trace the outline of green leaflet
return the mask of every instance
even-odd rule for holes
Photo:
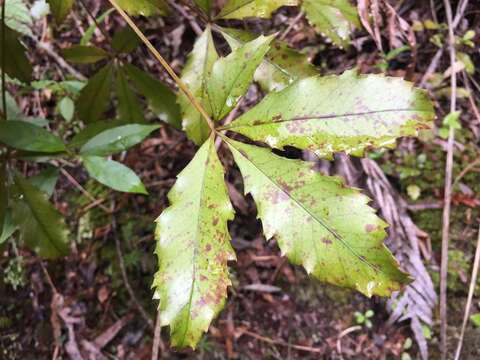
[[[214,63],[211,71],[211,75],[206,79],[206,86],[208,97],[214,120],[220,120],[230,112],[237,104],[240,98],[245,94],[253,79],[254,74],[257,68],[262,62],[265,55],[269,49],[269,44],[273,40],[273,36],[261,36],[234,50],[226,58],[221,58]]]
[[[65,59],[73,63],[80,64],[92,64],[107,58],[109,55],[106,51],[100,48],[94,46],[84,45],[74,45],[64,50],[63,49],[62,53]]]
[[[274,154],[268,149],[244,144],[228,139],[226,140],[244,179],[245,193],[251,193],[257,205],[259,217],[262,221],[266,239],[276,237],[283,254],[287,255],[291,262],[302,265],[319,280],[341,286],[355,289],[368,296],[376,295],[387,296],[409,281],[408,276],[400,271],[395,259],[383,244],[386,233],[384,229],[386,225],[367,204],[369,199],[357,190],[346,187],[340,178],[321,175],[312,169],[312,165],[302,161],[283,158]]]
[[[72,120],[75,112],[75,104],[73,100],[70,97],[66,96],[58,103],[57,108],[59,112],[66,121],[69,122]]]
[[[180,114],[180,110],[176,103],[176,96],[168,87],[159,81],[153,78],[147,73],[132,65],[125,63],[123,68],[131,81],[132,81],[139,93],[146,98],[151,109],[158,118],[179,129],[181,119]]]
[[[80,119],[87,123],[96,121],[100,119],[107,109],[110,100],[113,76],[113,67],[112,63],[109,63],[97,72],[94,76],[90,78],[86,86],[83,87],[77,100],[76,107],[77,112]]]
[[[119,118],[123,121],[127,123],[141,123],[145,122],[143,110],[138,97],[131,88],[132,86],[127,80],[123,67],[118,67],[117,69],[115,86],[116,88],[116,94],[118,98],[118,110]]]
[[[10,77],[15,78],[25,83],[30,82],[32,73],[32,67],[25,54],[25,48],[19,39],[20,34],[13,30],[5,26],[5,43],[2,45],[3,31],[3,27],[0,27],[0,57],[3,57],[2,53],[5,49],[6,52],[4,68],[5,73],[9,75]]]
[[[71,10],[73,6],[74,2],[74,0],[47,0],[50,6],[51,11],[54,17],[57,24],[61,24],[65,19]]]
[[[203,332],[207,330],[211,321],[223,307],[230,282],[228,275],[227,261],[235,259],[235,255],[230,243],[230,238],[227,227],[227,221],[233,219],[233,210],[229,200],[224,180],[224,171],[216,153],[214,138],[210,137],[202,146],[188,166],[180,173],[174,186],[169,193],[170,207],[163,211],[157,221],[157,244],[156,253],[159,259],[159,270],[154,278],[155,298],[160,300],[161,326],[170,325],[172,344],[178,347],[195,347]]]
[[[152,132],[160,127],[159,125],[150,125],[132,124],[130,125],[126,125],[106,130],[97,135],[84,144],[80,151],[80,155],[85,155],[106,156],[124,151],[141,142]]]
[[[360,22],[358,16],[356,7],[351,4],[348,0],[304,0],[302,6],[310,23],[317,29],[317,31],[327,36],[336,44],[340,46],[346,46],[350,37],[351,31],[354,27],[360,27]]]
[[[118,120],[100,121],[90,124],[83,129],[74,136],[71,141],[67,146],[72,149],[76,148],[80,148],[92,138],[97,135],[106,130],[125,125],[123,122],[117,119]]]
[[[25,121],[0,121],[0,142],[8,145],[16,149],[35,152],[52,153],[61,152],[66,150],[65,146],[61,140],[46,130],[40,127]]]
[[[283,6],[296,6],[300,2],[297,0],[271,0],[267,1],[263,0],[228,0],[228,1],[218,16],[218,18],[229,19],[242,19],[248,17],[252,17],[269,18],[274,11]]]
[[[357,75],[352,70],[340,76],[312,77],[297,81],[281,91],[267,95],[259,104],[230,124],[226,128],[259,141],[263,141],[276,148],[288,145],[313,151],[320,157],[330,157],[333,153],[342,151],[356,155],[362,155],[365,149],[376,147],[395,147],[395,139],[402,136],[416,135],[418,129],[428,128],[435,116],[432,105],[426,92],[413,88],[412,84],[397,78],[393,78],[376,75]]]
[[[7,241],[13,234],[17,229],[19,227],[13,223],[11,211],[7,210],[3,227],[4,228],[0,228],[0,245],[1,245]]]
[[[48,259],[54,259],[68,254],[68,249],[69,233],[62,216],[48,200],[46,195],[39,190],[27,180],[17,173],[14,176],[16,189],[18,194],[13,200],[13,221],[19,227],[21,238],[29,248],[36,252],[41,256]]]
[[[140,44],[141,42],[137,34],[129,27],[126,27],[116,32],[112,39],[111,45],[114,50],[119,53],[129,53],[136,49]]]
[[[312,76],[318,74],[317,70],[309,61],[307,56],[290,48],[283,42],[278,40],[274,40],[270,49],[262,62],[255,72],[254,80],[258,82],[264,91],[268,92],[281,90],[297,79]],[[236,49],[245,43],[254,39],[255,35],[249,32],[241,30],[228,28],[223,28],[222,33],[232,49]]]
[[[166,15],[168,8],[164,0],[116,0],[119,6],[131,15],[135,16],[140,15],[144,16],[161,15]]]
[[[194,96],[202,105],[210,116],[212,115],[211,109],[207,100],[206,85],[206,79],[210,76],[213,65],[218,58],[218,55],[212,39],[211,29],[207,27],[203,34],[196,40],[194,47],[181,74],[181,78]],[[200,146],[208,137],[210,133],[210,129],[205,121],[183,92],[178,92],[178,102],[180,106],[182,115],[182,125],[189,139]]]
[[[120,163],[115,161],[96,156],[83,156],[82,158],[84,165],[91,177],[104,185],[120,192],[135,193],[147,195],[148,193],[143,184],[136,174],[131,169]]]

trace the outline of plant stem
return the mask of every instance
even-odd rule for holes
[[[441,270],[440,273],[440,296],[441,346],[441,356],[442,360],[447,360],[447,327],[448,323],[447,318],[447,287],[448,265],[450,215],[452,191],[452,178],[453,158],[455,131],[453,127],[450,126],[447,147],[446,172],[445,182],[444,205],[442,219]],[[451,68],[451,88],[450,111],[452,114],[456,109],[457,81],[457,76],[454,67],[456,62],[454,29],[452,11],[451,5],[449,0],[444,0],[444,4],[446,13],[449,33],[449,49]]]
[[[5,45],[5,40],[6,36],[5,33],[6,29],[5,18],[5,11],[6,3],[5,5],[6,0],[2,0],[1,8],[1,12],[2,40],[1,38],[2,43],[1,70],[1,76],[2,86],[1,90],[2,94],[3,116],[4,120],[7,120],[8,114],[7,116],[6,97],[6,85],[5,64],[6,60]]]
[[[141,40],[145,44],[149,50],[165,69],[169,74],[178,86],[182,92],[186,95],[190,102],[204,118],[212,132],[216,132],[214,123],[213,121],[205,110],[190,91],[186,85],[178,76],[169,64],[156,49],[150,41],[146,37],[143,33],[121,7],[117,4],[115,0],[108,0],[124,19]]]

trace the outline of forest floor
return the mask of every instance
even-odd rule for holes
[[[91,181],[83,171],[73,168],[68,171],[94,197],[115,211],[108,215],[98,206],[93,206],[63,174],[54,199],[75,232],[76,251],[62,261],[43,263],[28,250],[3,248],[0,259],[0,359],[51,359],[57,350],[65,358],[70,341],[99,348],[107,358],[150,359],[154,329],[139,314],[135,301],[139,302],[154,324],[156,315],[151,286],[157,262],[154,252],[154,220],[168,204],[167,195],[177,175],[193,157],[196,148],[182,133],[166,125],[140,146],[129,152],[123,162],[139,173],[150,193],[148,197],[113,193]],[[378,359],[416,359],[418,351],[408,322],[389,324],[385,300],[376,298],[369,299],[355,292],[318,283],[308,277],[302,269],[285,262],[275,241],[265,242],[252,199],[240,196],[238,173],[232,171],[228,176],[232,186],[237,215],[230,228],[238,260],[231,263],[232,285],[225,309],[195,350],[177,351],[168,346],[168,329],[162,329],[162,358],[195,359]],[[471,99],[464,94],[459,100],[462,111],[461,129],[457,130],[453,176],[456,180],[451,215],[451,240],[448,294],[449,331],[452,350],[456,344],[461,325],[480,219],[480,119],[476,106],[480,106],[480,78],[478,70],[468,76],[473,90]],[[437,290],[439,283],[442,202],[445,176],[446,141],[438,135],[426,132],[417,139],[401,139],[396,150],[372,152],[369,156],[380,165],[390,182],[408,203],[412,219],[422,231],[422,255]],[[309,54],[313,62],[323,74],[338,73],[357,66],[362,72],[385,72],[395,76],[406,76],[413,61],[408,51],[389,57],[381,54],[373,41],[360,31],[352,46],[340,50],[313,32],[304,18],[297,19],[297,11],[281,9],[271,20],[251,23],[258,31],[284,30],[295,20],[286,40],[291,46]],[[180,15],[163,19],[139,19],[140,26],[177,71],[181,70],[196,37],[188,21]],[[91,21],[78,5],[63,27],[50,33],[42,23],[37,28],[56,50],[76,43]],[[418,53],[410,79],[420,83],[438,48],[432,39],[446,31],[440,28],[416,30]],[[36,90],[18,95],[19,105],[32,116],[40,113],[57,119],[54,97],[46,90]],[[465,50],[479,70],[480,6],[468,7],[460,29],[476,31],[476,48]],[[424,23],[433,17],[428,1],[408,1],[403,2],[401,16],[410,23]],[[53,58],[39,50],[31,53],[37,79],[60,79],[58,67]],[[427,85],[435,101],[438,117],[437,126],[441,127],[443,118],[449,111],[449,83],[431,81]],[[480,329],[469,323],[464,343],[465,359],[479,359]],[[438,313],[433,324],[424,328],[432,358],[438,358],[439,330]],[[167,77],[143,48],[132,58],[167,82]],[[449,67],[449,58],[445,51],[432,77],[442,78]],[[101,24],[108,33],[121,21],[113,12]],[[107,8],[106,2],[87,1],[97,17]],[[100,46],[106,39],[96,30],[93,41]],[[474,300],[474,312],[480,312],[480,290]],[[87,76],[94,70],[87,66],[76,69]],[[55,334],[64,334],[56,351],[54,341]],[[252,88],[248,99],[254,102],[257,92]],[[122,276],[122,266],[126,270],[128,284]],[[129,286],[137,299],[132,301]],[[373,315],[363,322],[366,313]]]

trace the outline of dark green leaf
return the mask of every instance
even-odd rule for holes
[[[136,174],[132,170],[120,163],[100,157],[94,156],[87,156],[82,157],[84,165],[91,177],[106,186],[118,191],[130,193],[148,194],[143,184]]]
[[[237,104],[240,98],[245,94],[253,79],[254,74],[257,68],[261,63],[270,46],[269,45],[273,38],[272,36],[267,37],[261,36],[256,39],[234,50],[226,58],[221,58],[214,63],[210,76],[206,81],[206,87],[209,101],[214,119],[219,120],[228,114]]]
[[[300,2],[297,0],[271,0],[267,1],[263,0],[228,0],[218,17],[225,19],[241,19],[251,17],[269,18],[274,11],[283,6],[296,6]]]
[[[140,40],[137,34],[129,27],[125,27],[114,34],[111,44],[112,48],[117,52],[122,53],[129,53],[136,49],[140,44]]]
[[[289,145],[315,152],[318,156],[330,158],[334,152],[345,152],[361,156],[367,148],[394,147],[396,138],[404,136],[415,136],[419,129],[429,128],[435,116],[432,104],[426,92],[413,88],[412,84],[401,79],[375,75],[358,75],[353,70],[339,76],[312,77],[296,81],[282,91],[270,93],[256,106],[230,124],[227,128],[256,140],[268,143],[271,147],[280,148]]]
[[[48,166],[45,170],[34,176],[29,178],[29,182],[38,189],[50,197],[52,196],[59,177],[59,169],[53,166]]]
[[[99,71],[89,80],[87,85],[82,89],[76,103],[76,109],[81,120],[88,122],[94,122],[100,119],[107,109],[110,100],[113,74],[113,65],[109,63]]]
[[[21,238],[29,248],[36,252],[41,256],[48,259],[54,259],[66,255],[68,251],[69,233],[62,216],[48,200],[46,195],[39,190],[19,174],[15,174],[15,185],[19,195],[13,201],[13,219],[15,224],[19,227]]]
[[[51,11],[57,23],[58,24],[62,23],[65,19],[71,10],[73,6],[74,2],[74,0],[47,0],[50,6]]]
[[[193,49],[189,56],[181,75],[182,80],[210,116],[212,115],[207,96],[206,89],[206,79],[210,76],[213,65],[218,58],[218,55],[213,41],[210,27],[207,27],[202,35],[196,41]],[[190,139],[198,145],[201,145],[208,137],[210,133],[210,129],[202,116],[183,92],[178,92],[178,102],[180,106],[182,115],[182,125],[189,139]]]
[[[84,156],[86,155],[105,156],[124,151],[141,142],[152,132],[161,126],[155,125],[149,125],[131,124],[106,130],[89,140],[80,150],[80,154]]]
[[[258,211],[267,240],[275,237],[281,250],[294,264],[303,265],[308,273],[325,282],[358,290],[369,297],[373,295],[388,296],[394,291],[400,290],[409,281],[409,277],[399,270],[396,260],[384,245],[383,240],[386,236],[385,228],[387,224],[377,217],[373,209],[368,206],[369,199],[357,190],[348,188],[339,177],[324,176],[314,170],[312,164],[303,161],[284,158],[273,154],[271,150],[226,139],[244,179],[246,193],[251,193],[257,205]]]
[[[12,217],[11,211],[7,211],[6,214],[4,223],[3,228],[0,228],[0,245],[1,245],[7,241],[14,233],[17,229],[17,227],[14,223]]]
[[[92,64],[107,58],[109,55],[106,51],[100,48],[94,46],[82,45],[75,45],[63,50],[63,55],[65,59],[73,63],[80,64]]]
[[[117,0],[118,5],[131,15],[135,16],[138,15],[146,16],[157,15],[166,15],[168,8],[164,0]]]
[[[44,129],[24,121],[2,121],[0,124],[0,142],[17,149],[35,152],[52,153],[65,151],[66,150],[65,146],[60,139]]]
[[[31,80],[32,71],[32,67],[25,54],[25,48],[19,40],[19,34],[7,27],[5,29],[5,42],[3,45],[1,40],[3,35],[2,36],[3,27],[0,26],[0,59],[4,50],[5,52],[6,50],[4,70],[10,77],[18,79],[22,82],[27,83]]]
[[[157,220],[156,236],[157,240],[156,253],[159,259],[159,269],[154,278],[155,298],[160,300],[161,326],[170,325],[172,345],[181,348],[188,346],[195,347],[203,332],[207,331],[211,322],[223,307],[230,282],[228,275],[227,260],[235,260],[235,254],[231,246],[227,223],[234,215],[225,184],[223,167],[217,155],[214,140],[211,136],[202,146],[193,159],[178,177],[176,183],[168,195],[170,205]]]
[[[131,86],[126,77],[123,68],[117,68],[116,85],[116,92],[118,99],[118,106],[119,118],[123,121],[127,123],[141,123],[145,122],[143,114],[143,110],[140,104],[139,100],[137,96],[131,88]]]
[[[264,91],[268,92],[281,90],[297,79],[316,75],[318,72],[309,61],[307,55],[298,52],[290,48],[283,42],[278,40],[274,40],[270,49],[262,62],[255,72],[254,80],[258,82]],[[224,28],[222,33],[232,49],[236,49],[249,41],[254,39],[255,35],[246,31],[236,29]]]
[[[125,63],[125,69],[130,80],[132,80],[139,93],[143,95],[147,100],[150,107],[157,117],[177,128],[180,128],[181,120],[179,107],[176,102],[176,96],[169,88],[157,80],[153,78],[147,73],[134,66]]]

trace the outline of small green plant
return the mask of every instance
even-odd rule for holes
[[[356,311],[354,314],[356,322],[358,325],[362,325],[368,328],[369,329],[371,329],[373,325],[371,321],[374,315],[374,311],[370,309],[364,313]]]

